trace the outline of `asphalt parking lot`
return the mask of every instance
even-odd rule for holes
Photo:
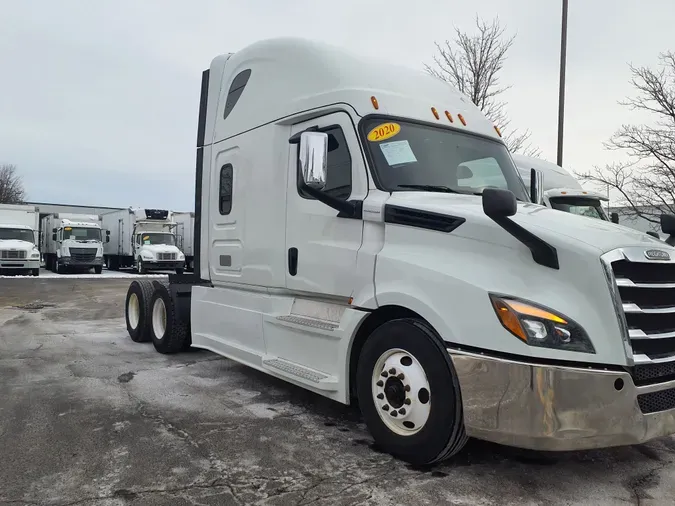
[[[472,440],[456,459],[430,469],[415,469],[377,450],[356,410],[332,402],[202,350],[163,357],[149,344],[135,344],[127,337],[122,307],[129,280],[109,277],[94,279],[74,276],[57,279],[52,277],[0,279],[0,504],[79,505],[394,505],[675,504],[675,438],[664,438],[646,445],[597,451],[556,454],[532,453]]]

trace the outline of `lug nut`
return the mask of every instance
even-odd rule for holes
[[[382,409],[386,411],[390,410],[389,409],[389,406],[386,404],[382,406]]]
[[[407,397],[404,401],[404,404],[409,405],[411,404],[411,400],[408,398]]]
[[[385,383],[381,380],[380,380],[375,384],[379,387],[382,387],[384,384]]]
[[[399,414],[403,416],[404,415],[406,414],[406,410],[404,408],[400,408],[399,410]]]
[[[384,394],[381,393],[377,395],[377,398],[381,400],[384,399]]]
[[[383,371],[381,374],[381,376],[385,377],[385,379],[388,375],[387,371]]]
[[[391,416],[393,417],[397,417],[398,414],[396,410],[395,410],[391,412]]]
[[[397,377],[399,380],[403,380],[405,377],[403,373],[401,373],[397,375]]]
[[[406,392],[410,392],[411,388],[410,385],[405,385],[405,387],[404,388]]]
[[[391,368],[388,372],[393,375],[396,374],[396,370],[395,368]]]

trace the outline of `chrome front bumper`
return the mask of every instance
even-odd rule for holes
[[[537,450],[556,451],[577,450],[637,444],[659,437],[675,434],[675,409],[647,414],[643,414],[638,403],[638,396],[675,388],[675,381],[636,387],[629,373],[535,364],[496,358],[449,349],[460,383],[466,429],[469,436],[506,445]]]

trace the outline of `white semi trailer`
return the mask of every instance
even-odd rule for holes
[[[174,212],[174,219],[176,223],[176,236],[178,248],[182,251],[185,256],[185,266],[186,270],[191,271],[193,270],[194,255],[194,236],[195,214],[194,212]]]
[[[104,244],[104,260],[109,270],[116,270],[126,267],[133,267],[140,273],[145,273],[151,270],[174,270],[178,273],[182,273],[185,265],[185,256],[176,245],[176,237],[175,232],[176,224],[170,211],[159,209],[128,208],[123,210],[110,212],[102,215],[102,225],[108,238]]]
[[[101,230],[101,215],[94,215],[67,213],[54,213],[42,217],[42,226],[41,249],[46,268],[60,274],[70,271],[88,271],[92,268],[96,274],[101,274],[103,266],[103,240]]]
[[[542,450],[569,450],[635,444],[675,433],[675,248],[644,234],[601,220],[594,220],[544,207],[538,171],[531,199],[500,135],[478,108],[447,84],[425,73],[362,58],[325,45],[296,39],[273,39],[215,58],[203,74],[197,145],[195,213],[195,274],[169,276],[169,282],[133,280],[124,301],[127,330],[134,341],[151,340],[160,353],[173,353],[190,346],[206,349],[344,404],[357,402],[376,443],[395,456],[416,464],[430,464],[458,453],[470,436],[499,443]]]
[[[38,209],[34,206],[30,205],[0,204],[0,273],[28,273],[34,276],[39,276],[41,260],[38,246],[39,216]]]

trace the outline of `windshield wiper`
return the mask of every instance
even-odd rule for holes
[[[437,192],[459,194],[469,195],[473,194],[475,195],[479,195],[479,193],[467,192],[463,192],[446,186],[434,185],[412,184],[405,184],[401,185],[397,185],[397,188],[405,188],[416,189],[433,192]]]

